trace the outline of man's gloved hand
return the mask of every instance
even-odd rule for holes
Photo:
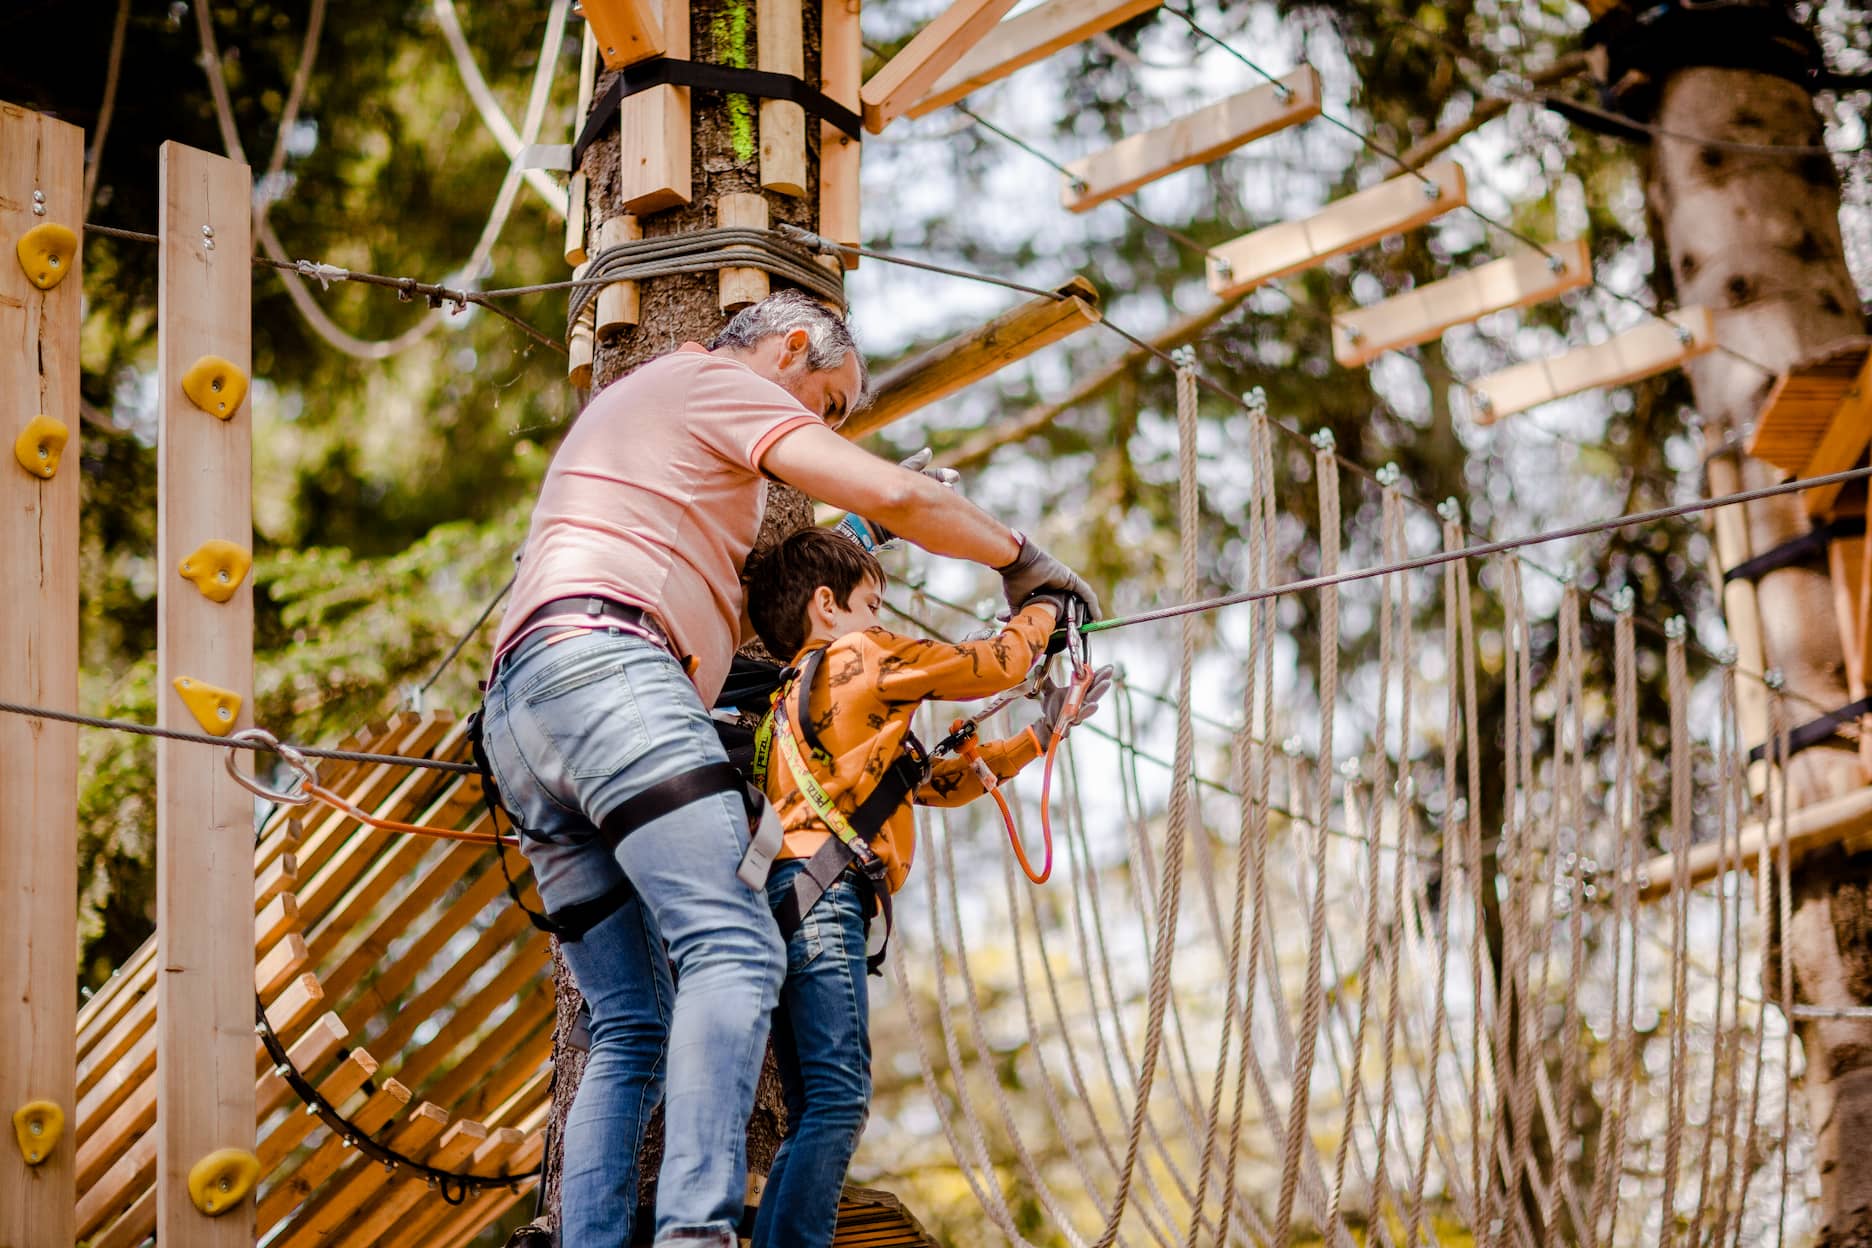
[[[1077,599],[1085,606],[1087,619],[1096,620],[1103,616],[1098,598],[1085,581],[1023,534],[1019,534],[1020,548],[1014,560],[997,569],[1003,580],[1005,594],[1010,607],[1017,611],[1044,591],[1054,591],[1054,596],[1067,595]]]
[[[868,520],[848,512],[836,526],[836,531],[869,552],[874,553],[896,540],[896,536],[878,522]],[[901,462],[899,466],[928,477],[949,488],[957,488],[961,479],[959,471],[948,468],[933,468],[929,466],[933,456],[931,448],[926,447]]]
[[[1041,688],[1041,716],[1032,726],[1043,746],[1057,729],[1063,739],[1070,730],[1090,718],[1097,710],[1113,679],[1114,666],[1108,665],[1095,670],[1080,704],[1069,717],[1064,717],[1072,687],[1057,684],[1049,678]]]

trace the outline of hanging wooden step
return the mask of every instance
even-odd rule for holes
[[[667,45],[659,15],[650,0],[583,0],[578,7],[587,21],[599,54],[608,69],[618,69],[665,53]]]
[[[1859,462],[1872,442],[1872,338],[1858,337],[1837,342],[1780,375],[1765,402],[1747,448],[1750,453],[1801,479],[1847,470]],[[1825,517],[1832,515],[1843,491],[1839,485],[1805,491],[1802,496],[1810,516]]]
[[[874,381],[874,399],[840,428],[844,436],[856,440],[1101,320],[1098,292],[1089,280],[1077,276],[1054,296],[1033,298],[976,329],[938,345],[892,368]]]
[[[1454,161],[1440,161],[1416,173],[1402,175],[1329,204],[1311,217],[1265,227],[1213,249],[1208,260],[1208,285],[1219,299],[1245,293],[1270,281],[1317,266],[1328,259],[1372,245],[1389,235],[1413,228],[1467,204],[1466,181],[1462,167]]]
[[[867,82],[860,92],[864,128],[877,134],[929,92],[944,75],[991,32],[1017,0],[953,0],[948,9],[924,26],[917,35]]]
[[[1436,339],[1454,325],[1472,322],[1488,314],[1548,300],[1592,281],[1591,259],[1587,240],[1578,239],[1554,245],[1545,252],[1531,248],[1377,303],[1333,317],[1334,357],[1345,367],[1358,367],[1385,353]]]
[[[1047,0],[1039,5],[997,24],[992,31],[937,80],[933,88],[906,111],[908,116],[919,117],[951,103],[988,84],[998,81],[1071,45],[1090,38],[1160,6],[1162,0]]]
[[[1127,137],[1108,148],[1067,165],[1061,203],[1072,212],[1082,212],[1183,169],[1211,162],[1250,142],[1318,116],[1321,106],[1321,85],[1317,71],[1304,64],[1279,80],[1232,96],[1149,131]]]
[[[1589,389],[1622,385],[1663,372],[1711,350],[1716,344],[1714,318],[1707,307],[1681,308],[1663,318],[1653,317],[1601,344],[1572,350],[1555,357],[1516,365],[1459,388],[1468,391],[1470,411],[1477,423],[1488,424],[1512,414]]]

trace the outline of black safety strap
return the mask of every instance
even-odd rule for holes
[[[783,941],[789,941],[802,925],[805,917],[846,869],[858,865],[860,878],[868,884],[876,910],[885,923],[885,937],[877,953],[867,956],[867,972],[880,975],[895,921],[891,894],[882,861],[873,855],[869,863],[860,863],[857,853],[836,836],[830,836],[794,878],[792,892],[782,899],[774,913]],[[914,735],[906,732],[904,748],[848,820],[853,832],[868,846],[924,781],[928,755]],[[809,692],[826,655],[823,647],[810,653],[800,668],[797,716],[800,734],[812,754],[823,757],[826,752],[809,716]]]
[[[1842,516],[1834,519],[1763,553],[1742,562],[1724,572],[1723,579],[1725,584],[1736,581],[1757,582],[1770,572],[1815,561],[1824,555],[1829,544],[1836,539],[1859,537],[1866,532],[1865,517]]]
[[[1872,713],[1872,696],[1853,702],[1790,730],[1787,735],[1786,753],[1788,757],[1832,739],[1839,727]],[[1777,759],[1780,755],[1780,747],[1770,742],[1757,745],[1750,751],[1749,762],[1754,763],[1769,757],[1771,750]]]
[[[573,146],[571,168],[578,171],[585,151],[614,121],[624,98],[663,84],[795,103],[857,141],[862,141],[862,117],[796,77],[775,72],[657,57],[625,67],[613,78],[605,93],[595,102]]]

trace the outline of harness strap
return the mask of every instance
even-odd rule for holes
[[[600,835],[613,850],[631,833],[646,824],[706,798],[725,793],[735,793],[750,807],[750,791],[740,773],[728,762],[706,764],[652,785],[616,807],[599,826]],[[528,912],[534,926],[564,941],[578,941],[596,925],[625,904],[634,893],[627,878],[595,898],[555,909],[543,915]]]
[[[1823,557],[1829,544],[1836,539],[1862,536],[1867,528],[1863,517],[1839,517],[1736,565],[1723,573],[1724,584],[1736,581],[1758,582],[1769,573],[1783,568],[1805,564]]]

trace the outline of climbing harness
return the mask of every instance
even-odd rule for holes
[[[811,651],[796,673],[790,668],[782,673],[782,683],[772,696],[772,709],[757,735],[753,765],[754,782],[762,792],[775,743],[798,790],[832,834],[795,877],[792,891],[774,911],[783,941],[790,940],[812,908],[848,866],[856,865],[885,924],[885,936],[877,952],[867,956],[867,971],[879,975],[894,924],[891,895],[883,862],[870,845],[891,817],[926,779],[930,757],[912,733],[906,732],[903,748],[849,819],[840,811],[811,772],[801,751],[801,743],[829,768],[832,761],[806,711],[809,695],[825,656],[825,646]],[[787,694],[798,689],[799,723],[797,734],[786,706]]]

